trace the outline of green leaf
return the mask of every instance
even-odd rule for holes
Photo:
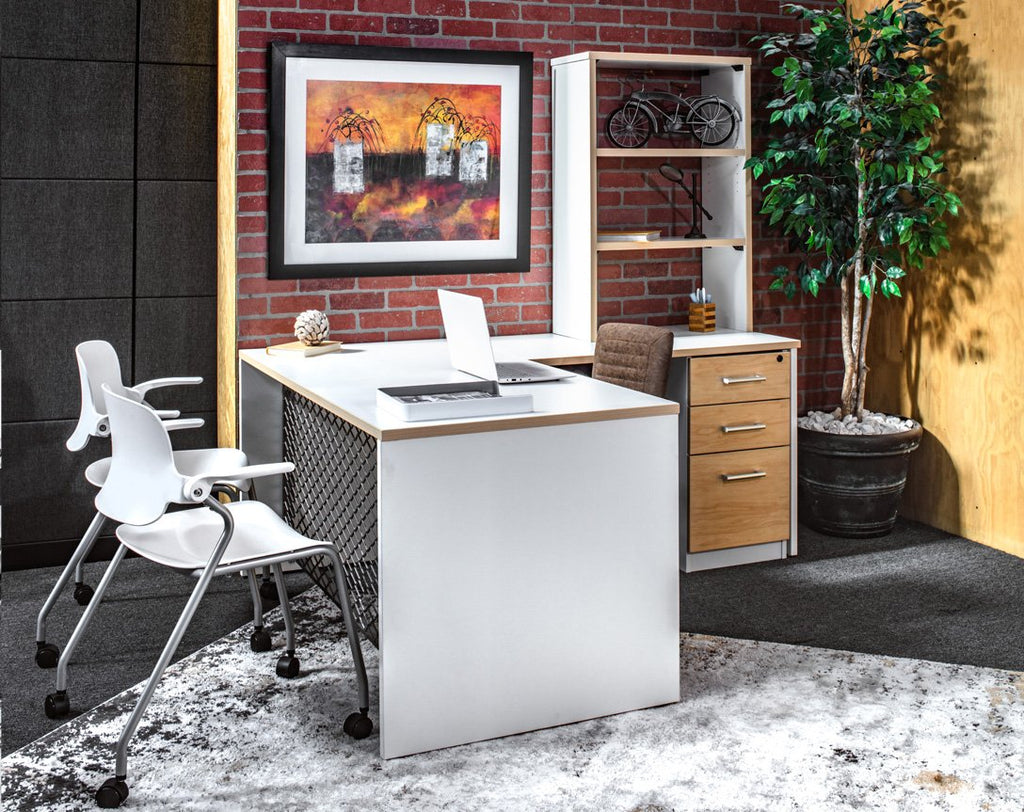
[[[880,286],[880,289],[883,295],[887,298],[897,297],[902,298],[901,292],[897,284],[890,279],[883,279]]]
[[[858,285],[862,294],[870,299],[872,287],[870,280],[867,276],[861,276],[858,282]]]
[[[890,266],[885,273],[888,279],[895,279],[902,278],[906,276],[906,272],[901,268],[897,266]]]

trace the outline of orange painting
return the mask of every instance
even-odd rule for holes
[[[501,128],[501,87],[496,85],[464,85],[433,83],[308,80],[306,84],[306,243],[381,242],[455,240],[498,240],[500,228],[499,211]]]

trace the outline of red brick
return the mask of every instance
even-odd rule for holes
[[[504,39],[540,39],[544,37],[545,27],[543,23],[523,23],[497,22],[495,28],[495,36]]]
[[[294,318],[241,318],[239,322],[239,335],[244,336],[273,336],[292,335],[294,328]]]
[[[518,2],[478,2],[474,0],[470,0],[469,5],[470,17],[497,20],[512,20],[520,18]]]
[[[253,236],[243,236],[238,238],[237,245],[238,254],[265,254],[267,250],[267,238],[264,236],[259,237]]]
[[[570,10],[563,6],[557,6],[545,4],[524,4],[520,4],[520,13],[523,20],[531,20],[553,22],[567,22],[572,18]]]
[[[264,7],[289,8],[295,8],[297,4],[297,0],[243,0],[239,4],[239,8]]]
[[[237,219],[237,229],[238,233],[261,233],[266,231],[267,219],[265,216],[239,216]]]
[[[505,323],[516,323],[519,319],[519,308],[514,306],[493,306],[485,308],[486,315],[489,325],[495,325]]]
[[[267,55],[265,51],[240,51],[237,56],[237,66],[239,70],[262,69],[266,69],[267,63]]]
[[[329,298],[331,311],[368,310],[368,309],[379,310],[384,309],[386,305],[384,292],[374,292],[370,291],[362,292],[346,292],[332,293]]]
[[[359,323],[360,329],[412,327],[412,315],[410,311],[364,311],[359,313]]]
[[[494,23],[490,21],[475,21],[446,19],[442,21],[442,32],[448,36],[477,37],[489,37],[493,36],[494,28]]]
[[[636,297],[644,295],[644,283],[639,281],[634,281],[612,282],[599,283],[599,298],[606,298]]]
[[[516,322],[505,324],[500,324],[496,326],[495,335],[528,335],[543,332],[539,325],[533,324],[525,324]]]
[[[383,18],[375,16],[331,14],[330,19],[330,29],[337,31],[364,32],[383,32]]]
[[[259,151],[265,151],[267,144],[267,137],[265,133],[240,133],[236,139],[236,147],[238,152]]]
[[[669,305],[668,299],[663,298],[659,299],[652,298],[648,296],[641,299],[633,299],[627,300],[622,303],[624,315],[655,314],[667,312]]]
[[[334,278],[319,278],[299,280],[299,290],[303,292],[328,292],[346,290],[355,290],[357,279],[353,277],[336,277]]]
[[[326,306],[326,297],[313,295],[281,296],[270,296],[270,309],[273,314],[287,313],[296,314],[308,309],[324,310]]]
[[[497,287],[497,300],[500,302],[540,302],[549,301],[549,293],[547,287],[540,285],[509,285]]]
[[[268,128],[268,116],[266,112],[256,113],[243,113],[239,115],[238,126],[240,131],[266,131]]]
[[[601,40],[606,42],[629,43],[643,43],[645,38],[645,33],[644,29],[625,26],[624,27],[602,26],[599,29],[598,35]]]
[[[437,307],[437,293],[433,290],[394,290],[387,293],[387,306],[391,308],[406,308]]]
[[[440,29],[440,22],[435,18],[399,17],[389,17],[386,22],[386,29],[389,34],[404,34],[424,36],[437,34]]]
[[[292,42],[296,41],[296,35],[287,32],[277,31],[251,31],[243,30],[238,32],[238,40],[239,48],[254,48],[264,50],[270,42],[279,41]],[[265,52],[261,56],[266,59]]]
[[[239,276],[256,274],[265,275],[267,270],[267,258],[262,256],[260,257],[247,257],[239,258],[236,262],[236,271]]]
[[[267,93],[265,92],[240,92],[237,96],[238,111],[265,111],[267,107]]]
[[[302,43],[317,44],[349,45],[355,44],[357,40],[357,35],[350,33],[333,33],[311,32],[305,32],[299,36]]]
[[[240,10],[237,15],[237,24],[239,29],[251,28],[254,29],[266,29],[267,11],[244,11]]]
[[[592,40],[597,38],[597,28],[594,26],[581,26],[577,24],[571,25],[548,25],[548,36],[553,40],[562,40],[574,42],[580,39]]]
[[[262,296],[253,298],[243,297],[238,298],[236,305],[237,313],[239,317],[267,315],[268,309],[268,302],[267,298]]]
[[[270,19],[270,27],[275,30],[286,30],[290,29],[312,31],[318,31],[325,30],[327,25],[327,15],[323,13],[281,12],[271,12]]]
[[[707,31],[695,31],[692,32],[692,39],[694,46],[708,46],[726,48],[736,46],[736,34],[729,32]]]
[[[265,71],[240,71],[238,78],[238,84],[240,88],[247,89],[258,89],[265,90],[268,86],[267,81],[267,75]]]
[[[236,185],[238,193],[266,191],[266,177],[261,174],[245,174],[243,175],[238,175],[236,179]]]
[[[436,339],[441,337],[441,331],[438,329],[428,329],[396,330],[388,331],[387,340],[391,341],[420,340]]]
[[[268,166],[268,155],[264,152],[258,153],[246,153],[238,155],[238,171],[242,172],[246,171],[267,170]]]
[[[607,8],[599,6],[590,7],[584,6],[579,6],[574,9],[574,19],[576,23],[585,23],[589,22],[600,23],[622,23],[622,11],[618,8]]]
[[[271,293],[289,293],[295,291],[295,280],[269,280],[262,276],[260,277],[240,277],[238,285],[240,294],[248,294],[257,295]]]
[[[523,321],[538,322],[542,321],[549,322],[552,317],[551,305],[524,305],[521,310],[521,317]]]
[[[408,14],[412,13],[412,4],[411,0],[358,0],[358,8],[360,12],[365,12],[378,15],[387,14]]]
[[[396,276],[392,277],[361,277],[358,281],[358,288],[367,290],[372,289],[385,289],[408,288],[413,286],[413,281],[411,277],[405,276]]]
[[[243,195],[238,198],[238,210],[241,212],[267,212],[267,199],[266,195]]]
[[[300,0],[300,5],[303,10],[349,11],[355,10],[355,0]]]
[[[464,17],[466,13],[464,0],[415,0],[415,14],[437,17]]]

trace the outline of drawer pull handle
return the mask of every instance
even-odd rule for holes
[[[754,424],[749,424],[733,426],[721,426],[722,432],[727,434],[737,432],[741,432],[763,430],[767,428],[767,425],[763,423],[752,423]]]
[[[728,482],[753,479],[762,478],[767,477],[767,472],[763,471],[754,471],[752,472],[733,474],[722,474],[721,477],[724,482]]]
[[[764,375],[756,374],[736,377],[722,377],[722,383],[725,385],[744,383],[753,383],[766,381],[767,379]]]

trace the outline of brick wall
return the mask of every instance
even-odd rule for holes
[[[238,154],[238,306],[240,347],[253,347],[290,338],[295,313],[308,308],[324,309],[331,319],[333,338],[354,342],[441,337],[435,290],[440,286],[464,290],[484,298],[489,322],[497,334],[549,332],[551,311],[551,225],[550,58],[585,50],[616,50],[743,55],[757,56],[747,42],[757,33],[795,27],[776,0],[544,0],[533,2],[495,2],[488,0],[240,0],[238,16],[239,115]],[[533,51],[534,85],[531,272],[527,274],[475,274],[270,281],[266,277],[267,233],[267,42],[276,41]],[[767,292],[771,268],[787,258],[784,243],[761,234],[759,218],[755,217],[755,329],[796,337],[804,342],[801,363],[801,408],[835,401],[842,374],[838,344],[826,340],[836,309],[834,297],[803,306]],[[700,268],[699,256],[601,259],[598,318],[666,323],[681,322],[684,295],[698,280]],[[607,222],[636,223],[636,209],[665,203],[647,198],[624,177],[622,187],[602,183],[608,204],[624,207]],[[767,72],[755,69],[755,108],[758,85]]]

